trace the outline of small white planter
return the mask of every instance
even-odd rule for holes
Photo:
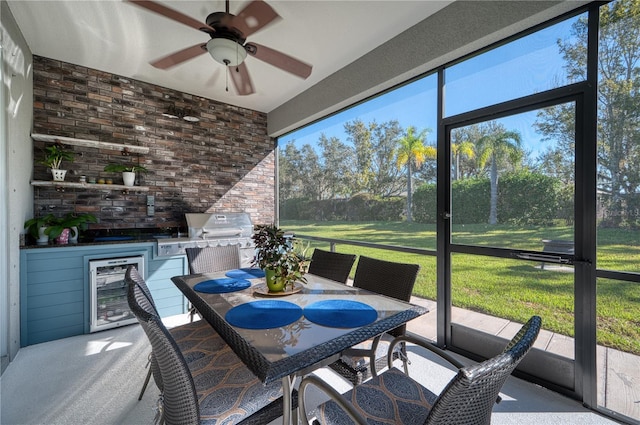
[[[135,172],[124,172],[122,173],[124,185],[129,187],[133,187],[135,183],[135,176],[136,176]]]
[[[38,231],[39,237],[37,241],[37,245],[47,245],[49,240],[49,237],[45,232],[47,228],[46,226],[38,227]]]
[[[53,180],[56,181],[63,181],[65,180],[65,176],[68,170],[52,169]]]
[[[72,226],[71,228],[70,226],[70,231],[69,236],[68,243],[74,243],[74,244],[78,242],[78,238],[79,234],[77,226]]]

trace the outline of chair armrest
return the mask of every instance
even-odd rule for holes
[[[395,346],[402,342],[409,342],[431,351],[457,368],[460,369],[467,366],[443,350],[437,347],[431,341],[419,337],[408,335],[403,335],[395,338],[390,344],[387,358],[389,367],[392,367],[393,359],[393,354]]]
[[[298,391],[298,405],[305,424],[309,425],[309,421],[307,415],[306,402],[305,395],[307,387],[311,384],[326,394],[332,400],[337,403],[339,407],[347,413],[356,424],[362,425],[366,425],[366,421],[355,409],[350,402],[332,387],[321,379],[313,375],[306,375],[301,381]]]
[[[414,336],[404,335],[395,338],[390,344],[387,359],[389,368],[392,368],[393,358],[393,351],[396,345],[402,342],[410,342],[434,353],[454,366],[458,369],[463,369],[466,365],[436,346],[430,341],[426,339]],[[499,395],[496,400],[496,404],[501,403],[502,399]]]
[[[382,336],[382,334],[376,336],[371,339],[372,343],[370,348],[357,348],[351,347],[346,349],[341,352],[341,357],[342,355],[349,356],[354,356],[371,357],[375,362],[375,355],[380,340]]]

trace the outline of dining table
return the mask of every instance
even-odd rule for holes
[[[203,320],[207,321],[254,374],[265,384],[281,379],[283,387],[283,424],[291,424],[292,395],[296,379],[338,360],[341,352],[359,343],[393,329],[429,311],[426,308],[359,288],[311,274],[306,274],[303,282],[297,282],[282,293],[271,293],[267,288],[262,270],[247,268],[213,273],[195,274],[172,277],[172,281],[198,311]]]

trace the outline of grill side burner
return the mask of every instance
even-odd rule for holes
[[[189,213],[185,215],[188,226],[189,238],[169,238],[157,240],[157,250],[158,256],[169,256],[185,254],[185,249],[191,247],[201,247],[239,245],[242,267],[250,267],[254,255],[253,228],[249,214],[245,213]]]

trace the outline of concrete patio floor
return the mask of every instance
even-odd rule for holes
[[[22,349],[0,379],[0,423],[7,425],[32,424],[152,424],[154,419],[156,403],[159,393],[152,381],[142,400],[136,400],[146,373],[145,367],[149,350],[149,343],[139,325],[135,324],[120,328],[29,346]],[[494,406],[492,424],[554,425],[613,424],[617,422],[589,410],[576,401],[511,376],[502,390],[503,402]],[[412,353],[412,376],[438,393],[455,372],[436,359]],[[347,391],[351,385],[327,368],[315,372],[340,391]],[[174,326],[187,320],[186,314],[165,319],[168,326]],[[312,392],[309,397],[312,406],[324,400],[323,396]],[[417,320],[410,327],[422,326]],[[275,420],[270,425],[280,424],[281,420]]]
[[[640,424],[640,357],[614,349],[597,346],[598,378],[598,403],[608,409],[621,413],[634,421]],[[478,331],[498,338],[506,342],[511,339],[522,325],[508,320],[453,307],[452,312],[452,320],[457,326]],[[574,352],[574,342],[573,338],[548,331],[543,329],[540,333],[529,356],[535,355],[534,350],[540,350],[554,354],[554,363],[567,368],[573,368]],[[407,326],[408,331],[416,333],[431,340],[436,341],[436,302],[416,297],[412,297],[411,302],[429,308],[429,313],[411,321]],[[552,368],[547,371],[547,377],[553,378],[559,371]],[[525,360],[522,365],[527,366]]]

